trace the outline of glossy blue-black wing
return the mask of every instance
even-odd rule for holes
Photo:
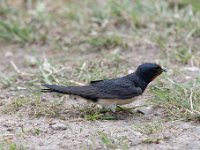
[[[133,97],[138,96],[142,94],[142,89],[139,87],[138,87],[132,82],[128,80],[120,79],[113,79],[111,80],[106,80],[98,82],[92,83],[91,86],[93,86],[98,91],[96,96],[100,99],[102,98],[107,99],[128,99]]]

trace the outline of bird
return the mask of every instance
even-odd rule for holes
[[[104,107],[107,108],[111,109],[112,111],[116,111],[116,106],[123,105],[131,103],[136,100],[138,96],[142,95],[150,82],[152,81],[163,72],[166,72],[166,70],[162,68],[159,64],[153,63],[143,63],[137,67],[136,71],[125,76],[111,79],[99,80],[92,81],[88,84],[87,85],[75,86],[62,86],[58,85],[42,84],[42,86],[46,88],[41,89],[42,92],[56,92],[56,93],[72,95],[78,96],[83,98],[90,102],[93,102],[99,104]]]

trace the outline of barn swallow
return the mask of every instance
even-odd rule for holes
[[[89,84],[81,86],[63,86],[55,85],[43,84],[43,86],[47,88],[40,91],[45,92],[54,92],[64,94],[74,95],[79,96],[89,101],[97,103],[114,111],[117,105],[121,105],[128,104],[136,100],[136,97],[142,94],[145,90],[148,84],[152,81],[163,72],[167,71],[160,66],[160,65],[152,63],[145,63],[138,66],[135,72],[132,73],[122,77],[111,79],[101,80],[91,81]]]

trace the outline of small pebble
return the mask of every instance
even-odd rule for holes
[[[13,128],[7,128],[7,131],[11,131],[9,132],[13,131]]]
[[[61,123],[57,123],[52,125],[51,124],[51,128],[54,130],[66,130],[67,128],[67,126],[65,124]]]
[[[9,51],[7,52],[6,52],[4,56],[6,57],[10,57],[13,56],[13,53]]]
[[[153,110],[153,106],[149,106],[147,107],[142,107],[137,109],[137,112],[141,113],[145,115],[148,115],[152,113],[154,109]]]

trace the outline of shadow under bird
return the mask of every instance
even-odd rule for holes
[[[135,72],[132,73],[122,77],[111,79],[101,80],[91,81],[88,85],[78,86],[63,86],[55,85],[43,84],[43,86],[47,88],[40,91],[45,92],[54,92],[64,94],[76,95],[81,97],[89,101],[97,103],[103,106],[112,109],[114,112],[117,105],[122,105],[130,103],[136,100],[136,97],[142,94],[145,90],[148,84],[152,81],[163,72],[167,71],[163,69],[160,65],[152,63],[146,63],[139,65]]]

